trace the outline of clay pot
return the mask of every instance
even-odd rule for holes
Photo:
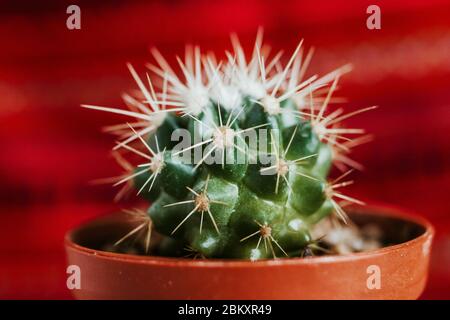
[[[130,230],[121,213],[100,218],[69,232],[66,236],[65,243],[69,265],[78,265],[81,271],[81,288],[72,290],[75,297],[79,299],[415,299],[419,297],[426,284],[431,245],[434,231],[430,223],[422,218],[410,215],[396,209],[381,207],[353,208],[350,212],[351,219],[359,226],[376,223],[383,230],[385,240],[395,244],[374,251],[344,255],[268,260],[255,262],[234,260],[195,260],[134,255],[113,253],[97,250],[103,243],[112,241]]]

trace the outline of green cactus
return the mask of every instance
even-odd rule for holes
[[[179,61],[184,78],[178,77],[158,52],[153,50],[157,65],[149,65],[149,69],[162,80],[159,90],[153,87],[148,75],[146,85],[129,64],[129,68],[141,92],[141,97],[124,96],[128,109],[118,109],[86,105],[88,108],[111,112],[133,118],[134,122],[109,128],[123,140],[114,147],[122,154],[130,153],[143,160],[129,174],[118,179],[117,184],[126,183],[133,186],[139,195],[152,203],[144,215],[146,227],[151,220],[154,229],[164,237],[155,250],[160,255],[210,258],[257,259],[303,256],[305,248],[313,242],[310,231],[317,222],[333,213],[345,220],[346,216],[339,201],[361,202],[339,192],[338,188],[348,185],[352,181],[341,181],[350,171],[330,182],[328,177],[332,163],[337,163],[338,167],[359,167],[348,155],[352,147],[368,140],[366,135],[352,141],[352,135],[362,134],[364,130],[342,127],[341,121],[372,107],[343,115],[341,107],[329,113],[328,108],[340,76],[348,71],[349,67],[345,66],[322,77],[302,78],[307,66],[300,44],[284,68],[280,66],[279,55],[267,61],[259,33],[252,56],[248,62],[237,39],[233,37],[234,53],[227,53],[228,61],[219,63],[211,56],[202,56],[198,47],[188,50],[185,62]],[[182,133],[189,133],[188,141],[176,141]],[[137,233],[137,228],[128,235]]]

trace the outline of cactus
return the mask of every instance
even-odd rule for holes
[[[146,229],[146,250],[148,250],[152,226],[163,237],[154,251],[161,255],[209,258],[260,259],[283,257],[301,257],[307,255],[315,241],[311,236],[311,230],[317,222],[333,213],[345,222],[347,218],[341,202],[363,203],[340,192],[341,188],[353,182],[344,180],[352,170],[346,171],[350,166],[359,169],[360,165],[347,156],[352,148],[369,140],[362,129],[344,128],[341,121],[374,107],[345,114],[341,108],[329,111],[329,104],[342,102],[332,97],[341,76],[350,70],[348,64],[322,77],[303,78],[313,51],[304,53],[301,41],[285,66],[281,64],[281,53],[269,58],[267,46],[262,46],[262,38],[259,32],[252,55],[248,61],[236,36],[232,37],[233,51],[226,53],[227,60],[218,62],[213,55],[202,55],[198,47],[187,49],[185,61],[178,60],[182,76],[175,73],[168,63],[156,49],[152,50],[156,63],[147,65],[151,73],[143,80],[129,63],[128,67],[140,91],[137,95],[122,95],[128,109],[83,105],[88,108],[115,113],[130,118],[131,122],[107,127],[106,131],[116,135],[119,141],[114,148],[114,154],[127,173],[114,179],[115,185],[124,185],[120,195],[134,188],[138,194],[151,203],[147,211],[137,213],[143,222],[117,243]],[[345,172],[335,180],[327,180],[332,163]],[[124,155],[140,159],[135,167],[123,159]],[[189,134],[184,146],[176,139],[181,136],[180,132]]]

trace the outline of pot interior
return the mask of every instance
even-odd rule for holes
[[[123,213],[117,213],[99,218],[80,227],[69,234],[69,239],[76,244],[85,247],[96,250],[133,254],[144,254],[143,247],[138,243],[133,243],[132,246],[114,247],[114,243],[130,231],[137,225],[131,221]],[[390,211],[380,210],[376,208],[355,207],[348,210],[348,214],[353,224],[362,230],[367,229],[368,226],[373,226],[382,232],[379,239],[383,247],[403,243],[414,239],[425,233],[426,227],[414,221],[395,214],[390,214]],[[154,231],[153,235],[157,239],[152,239],[152,243],[158,242],[158,237]]]
[[[351,221],[361,229],[365,229],[365,227],[372,225],[376,226],[382,232],[380,240],[384,247],[403,243],[414,239],[424,234],[426,230],[425,226],[419,224],[412,220],[409,220],[396,216],[374,213],[361,208],[354,208],[349,214]]]

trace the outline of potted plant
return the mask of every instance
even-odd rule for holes
[[[114,185],[121,186],[118,198],[133,190],[151,203],[149,208],[126,210],[127,215],[116,214],[98,219],[68,233],[66,243],[69,264],[78,266],[82,272],[80,289],[74,290],[76,298],[199,299],[359,299],[384,298],[413,299],[419,296],[425,286],[433,230],[429,223],[394,209],[368,206],[341,191],[354,181],[348,179],[353,169],[360,169],[360,165],[349,157],[352,148],[371,139],[362,129],[343,127],[344,120],[375,107],[347,113],[340,107],[331,110],[330,104],[339,103],[333,96],[341,76],[351,69],[347,65],[323,76],[304,77],[312,52],[304,52],[300,43],[286,64],[281,63],[281,54],[269,56],[267,47],[262,45],[262,36],[258,34],[252,56],[247,59],[236,37],[232,36],[233,52],[226,52],[226,59],[220,62],[212,55],[202,55],[198,47],[188,48],[184,62],[178,59],[182,76],[178,75],[157,50],[152,50],[156,63],[147,65],[152,74],[142,79],[129,63],[129,69],[140,90],[137,94],[123,96],[127,109],[120,109],[88,105],[83,107],[119,114],[129,118],[129,122],[105,128],[119,139],[112,152],[126,173],[114,179]],[[328,175],[333,164],[343,172],[332,179]]]

